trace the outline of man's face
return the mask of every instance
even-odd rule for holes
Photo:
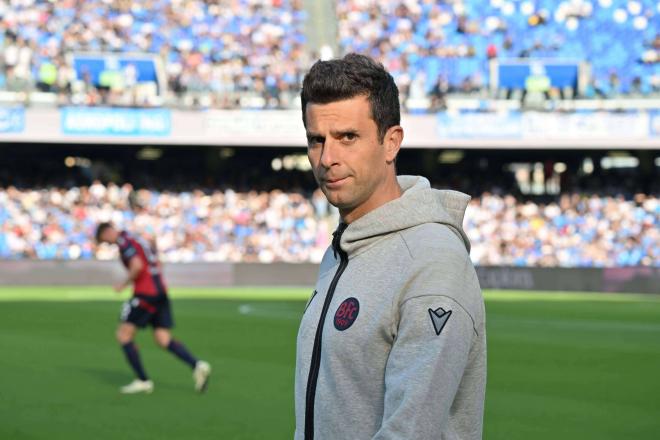
[[[365,214],[379,205],[379,191],[390,179],[395,178],[394,161],[400,145],[400,140],[392,142],[392,131],[401,131],[401,127],[394,127],[387,131],[384,143],[379,140],[377,125],[372,118],[370,105],[367,96],[358,96],[353,98],[325,104],[308,103],[305,114],[308,145],[308,156],[317,182],[330,203],[337,207],[346,222]]]
[[[113,227],[108,227],[110,228],[106,228],[100,236],[100,242],[103,243],[115,244],[117,242],[118,234],[119,236],[119,231]]]

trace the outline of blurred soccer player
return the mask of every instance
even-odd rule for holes
[[[173,321],[170,304],[157,255],[151,245],[142,238],[116,229],[111,223],[102,223],[97,226],[96,239],[99,244],[103,242],[119,246],[121,260],[128,272],[126,280],[114,286],[115,291],[120,292],[132,283],[134,287],[133,297],[123,305],[120,318],[121,322],[117,328],[116,337],[137,377],[133,382],[121,388],[121,392],[127,394],[153,392],[154,385],[147,375],[140,359],[138,350],[133,341],[138,328],[143,328],[149,325],[153,327],[154,339],[159,346],[169,351],[191,367],[196,390],[202,392],[206,390],[212,367],[206,362],[196,359],[181,342],[173,339],[170,330],[173,326]]]
[[[305,77],[302,90],[302,113],[307,135],[309,160],[316,180],[329,202],[338,208],[342,219],[321,264],[318,282],[301,321],[297,345],[296,382],[296,439],[406,439],[425,440],[438,439],[477,440],[481,438],[486,376],[486,349],[484,304],[476,274],[469,257],[469,243],[461,225],[469,197],[462,193],[432,189],[427,179],[419,176],[397,176],[395,163],[403,138],[397,88],[391,75],[382,66],[365,56],[350,54],[341,60],[318,61]]]

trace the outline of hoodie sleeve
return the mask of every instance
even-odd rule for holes
[[[467,368],[471,350],[478,338],[474,317],[469,306],[458,298],[468,299],[472,293],[480,293],[479,288],[471,283],[469,273],[463,265],[462,258],[448,258],[443,263],[426,265],[410,283],[398,308],[399,316],[395,339],[386,365],[384,410],[382,426],[373,439],[412,439],[421,440],[438,438],[439,432],[447,432],[451,406],[462,405],[461,399],[470,397],[457,392]]]

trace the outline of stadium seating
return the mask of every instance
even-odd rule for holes
[[[363,0],[340,0],[338,4],[340,44],[343,52],[357,51],[369,54],[381,60],[395,75],[399,84],[413,97],[434,93],[461,92],[466,94],[482,91],[489,83],[489,59],[518,58],[547,58],[590,62],[593,78],[585,93],[586,97],[631,95],[638,96],[660,91],[659,58],[660,51],[659,6],[655,0],[585,0],[563,1],[457,0],[449,2],[395,0],[387,2]]]
[[[300,0],[245,0],[213,2],[198,0],[152,0],[144,4],[118,1],[63,2],[10,0],[0,4],[0,47],[0,101],[17,99],[12,93],[41,90],[30,102],[89,104],[269,108],[297,106],[297,90],[314,48],[305,47],[305,23],[309,17]],[[660,6],[653,0],[621,0],[523,1],[501,0],[408,1],[338,0],[337,5],[338,45],[341,53],[353,51],[369,54],[381,60],[395,76],[407,103],[431,101],[435,108],[447,93],[485,96],[490,80],[489,60],[514,58],[586,61],[591,65],[592,79],[581,91],[583,97],[647,96],[660,91],[660,35],[658,15]]]
[[[472,202],[466,216],[465,227],[472,243],[471,257],[476,263],[486,265],[565,267],[600,267],[653,265],[657,266],[660,255],[660,202],[658,198],[638,195],[632,200],[626,200],[621,197],[582,197],[575,194],[565,194],[555,203],[544,204],[529,202],[521,203],[511,196],[500,196],[485,194]]]
[[[308,198],[300,194],[279,191],[239,193],[230,190],[207,193],[196,191],[176,193],[138,190],[134,211],[129,200],[130,186],[103,185],[97,182],[89,187],[55,188],[36,190],[0,189],[0,258],[77,259],[116,258],[115,249],[103,246],[95,248],[92,239],[96,222],[111,220],[119,226],[156,238],[161,256],[165,261],[182,261],[319,262],[329,242],[330,233],[337,222],[336,213],[318,191]],[[587,267],[638,266],[660,266],[660,201],[657,197],[637,195],[632,201],[615,197],[564,195],[556,202],[546,204],[518,201],[512,196],[499,196],[486,193],[473,200],[466,215],[466,230],[472,243],[472,258],[476,264],[491,265]]]
[[[163,103],[173,105],[191,103],[220,106],[233,106],[240,98],[252,103],[256,99],[258,107],[278,107],[289,89],[296,89],[306,59],[303,55],[305,13],[299,0],[245,0],[212,2],[199,0],[153,0],[145,2],[107,1],[98,0],[53,2],[42,0],[27,2],[12,0],[0,3],[0,46],[4,48],[1,62],[0,89],[19,91],[36,87],[43,92],[60,92],[64,101],[71,93],[75,104],[159,105]],[[158,68],[162,70],[166,78],[160,86],[172,92],[171,99],[156,99],[154,88]],[[121,54],[152,54],[153,59],[141,59],[140,63],[121,60]],[[72,58],[79,54],[96,57],[91,61],[83,64]],[[135,95],[141,93],[147,97],[136,102]]]

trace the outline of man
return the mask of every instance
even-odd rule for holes
[[[127,394],[142,393],[152,393],[154,385],[148,377],[142,365],[137,348],[133,341],[138,328],[143,328],[149,325],[153,327],[153,336],[159,346],[169,351],[190,366],[193,370],[195,389],[199,392],[205,392],[212,367],[206,362],[196,359],[181,342],[173,339],[170,330],[173,326],[173,322],[169,300],[161,272],[161,268],[155,251],[150,244],[140,237],[134,236],[125,231],[120,231],[109,223],[100,223],[96,232],[96,240],[100,243],[104,242],[118,246],[122,263],[128,271],[128,277],[113,288],[120,293],[130,284],[134,285],[133,297],[123,305],[121,313],[121,322],[118,327],[116,335],[128,362],[137,377],[134,381],[120,389],[121,393]]]
[[[424,177],[396,176],[395,160],[403,139],[397,89],[392,77],[378,64],[364,56],[349,54],[344,59],[316,62],[304,80],[301,96],[303,119],[307,134],[308,155],[316,180],[328,200],[340,210],[341,220],[322,262],[316,287],[302,318],[298,336],[295,391],[296,439],[415,439],[481,439],[486,377],[486,349],[484,304],[476,274],[468,255],[469,244],[461,225],[469,197],[459,192],[433,190]]]

